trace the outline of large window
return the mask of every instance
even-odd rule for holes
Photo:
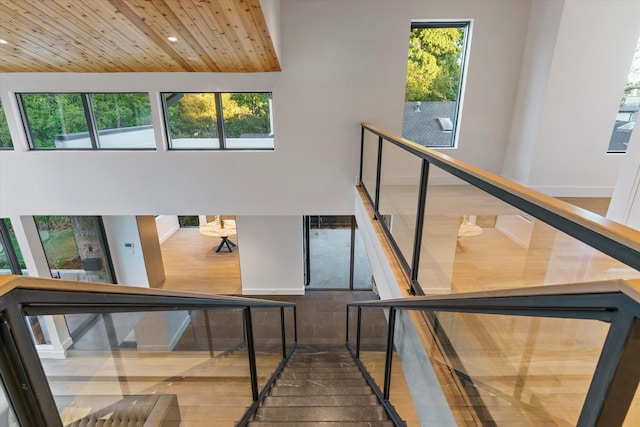
[[[26,274],[26,266],[21,251],[17,242],[17,238],[9,218],[0,218],[0,275],[18,274],[19,275]]]
[[[638,114],[640,107],[640,41],[639,39],[635,52],[630,72],[629,73],[626,86],[622,97],[608,148],[608,152],[615,153],[623,153],[627,150],[630,139]]]
[[[0,101],[0,149],[12,149],[13,146],[6,118],[3,107]]]
[[[169,149],[180,150],[228,150],[274,150],[271,93],[263,92],[254,93],[163,93],[162,97],[164,105],[169,145]]]
[[[113,268],[106,240],[103,223],[101,217],[89,216],[34,216],[52,277],[67,280],[106,283],[115,283]]]
[[[17,95],[31,149],[125,149],[129,150],[142,149],[155,149],[156,145],[151,118],[151,112],[148,94],[144,93],[24,93]]]
[[[403,137],[422,145],[433,147],[454,147],[457,142],[457,133],[461,108],[463,81],[470,22],[413,22],[411,26],[408,55],[407,78],[403,124]]]

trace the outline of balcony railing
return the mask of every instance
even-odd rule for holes
[[[296,346],[297,340],[295,304],[225,296],[212,296],[121,286],[83,283],[12,276],[0,277],[0,370],[3,387],[0,391],[0,424],[10,426],[66,426],[89,425],[97,420],[117,419],[121,422],[132,422],[142,416],[162,420],[166,425],[191,424],[198,421],[228,418],[229,424],[246,422],[255,411]],[[55,330],[45,331],[50,338],[53,334],[65,344],[66,352],[62,359],[48,359],[38,353],[34,342],[44,326],[33,320],[51,317]],[[93,313],[94,320],[85,327],[86,331],[73,341],[65,333],[68,322],[74,322]]]
[[[426,384],[430,382],[429,367],[441,364],[453,373],[449,380],[465,380],[473,385],[473,394],[468,405],[461,404],[459,395],[438,401],[433,389],[437,384],[430,384],[432,396],[412,392],[413,405],[421,422],[434,421],[434,412],[440,412],[437,425],[455,425],[456,418],[439,405],[448,405],[458,418],[479,420],[492,425],[566,425],[611,427],[622,426],[636,393],[640,374],[640,283],[605,282],[500,291],[354,303],[347,304],[347,345],[362,370],[377,357],[385,363],[377,378],[368,378],[383,403],[398,420],[408,415],[394,409],[406,403],[406,394],[393,395],[392,370],[394,360],[401,360],[404,373],[416,382]],[[430,345],[418,337],[412,329],[412,313],[424,314],[436,326],[435,335],[458,352],[439,359],[432,351],[427,351],[423,359],[416,348]],[[523,340],[511,335],[514,330],[519,333],[519,316],[527,322],[536,319],[538,328],[561,329],[547,335],[546,342],[536,333],[532,340]],[[388,323],[386,334],[362,328],[374,316],[386,316]],[[463,406],[473,407],[475,411],[471,418],[460,413]],[[562,389],[562,383],[571,383],[572,390]],[[608,330],[602,330],[600,322],[610,323]],[[568,319],[583,319],[573,323],[567,328]],[[513,370],[511,364],[515,358],[518,369]],[[565,323],[547,321],[556,318]],[[543,377],[543,383],[536,383],[538,377]],[[482,328],[490,323],[494,328]],[[539,324],[542,318],[548,323]]]
[[[530,261],[531,243],[536,238],[556,241],[555,253],[546,253],[548,266],[556,268],[545,275],[531,278],[520,268],[517,277],[507,277],[493,284],[493,289],[599,280],[640,278],[640,232],[596,214],[531,189],[370,125],[362,123],[360,183],[380,223],[395,249],[411,281],[411,291],[419,295],[430,292],[451,293],[452,262],[456,251],[473,242],[472,233],[495,232],[514,243],[508,254],[499,258],[499,266],[505,270]],[[562,252],[580,253],[580,259],[561,260]],[[592,258],[589,267],[584,267],[584,257]],[[484,262],[492,255],[487,252],[482,259],[473,262]],[[476,223],[470,222],[468,218],[476,218]]]
[[[636,394],[640,371],[635,362],[639,356],[640,232],[564,201],[543,194],[365,123],[362,124],[359,185],[367,210],[385,237],[403,271],[402,278],[415,298],[350,304],[347,309],[347,342],[362,368],[370,368],[370,383],[379,385],[379,398],[398,422],[460,425],[472,420],[482,425],[548,425],[613,426],[632,423],[639,419]],[[389,328],[383,332],[366,327],[384,318]]]

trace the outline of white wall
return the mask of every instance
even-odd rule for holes
[[[269,294],[304,295],[302,218],[298,216],[237,216],[236,221],[242,284],[242,294],[247,295],[264,295]]]
[[[531,119],[539,123],[522,123],[522,128],[512,129],[512,148],[505,164],[505,174],[552,196],[611,196],[625,155],[606,154],[620,100],[640,32],[640,2],[621,0],[567,0],[563,3],[560,17],[550,15],[560,13],[559,6],[543,2],[534,4],[534,12],[546,8],[545,13],[538,14],[536,28],[545,28],[547,36],[541,36],[532,31],[530,35],[543,39],[528,43],[528,55],[535,57],[538,51],[534,48],[541,43],[551,45],[549,37],[554,31],[553,25],[557,21],[557,36],[553,47],[547,46],[546,51],[553,49],[553,57],[543,56],[544,62],[550,61],[538,70],[538,76],[523,76],[519,93],[524,96],[517,102],[532,107],[521,112],[531,112]],[[530,172],[528,177],[517,170]],[[525,67],[523,73],[527,74],[531,67]],[[543,82],[546,73],[549,77]]]
[[[160,243],[162,243],[180,228],[178,216],[174,215],[159,215],[155,218],[158,234],[158,238]]]
[[[396,132],[401,131],[408,33],[411,19],[444,18],[475,19],[459,148],[453,154],[496,172],[501,166],[508,128],[494,123],[509,123],[529,8],[528,2],[480,1],[401,1],[385,2],[337,1],[280,1],[281,72],[243,74],[225,73],[47,74],[13,73],[0,75],[0,95],[7,111],[16,151],[0,153],[0,215],[46,213],[52,215],[116,215],[189,214],[196,212],[220,212],[239,215],[349,214],[353,212],[352,186],[358,163],[359,121],[369,121]],[[149,91],[154,99],[153,110],[157,115],[160,91],[196,91],[219,90],[238,91],[273,90],[276,146],[275,152],[165,152],[160,116],[153,116],[159,150],[151,152],[29,152],[16,116],[14,91]]]
[[[103,221],[116,276],[117,282],[131,286],[150,287],[142,251],[140,237],[135,216],[103,216]],[[132,243],[134,248],[126,248],[124,243]]]

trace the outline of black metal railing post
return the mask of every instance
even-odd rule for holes
[[[376,181],[374,201],[374,211],[378,216],[379,208],[380,191],[381,181],[381,174],[382,156],[383,140],[382,136],[379,136],[378,145],[378,150],[376,172]]]
[[[293,310],[294,334],[294,341],[297,345],[298,338],[297,325],[297,313],[296,306],[293,306]]]
[[[362,311],[362,307],[358,305],[357,310],[357,318],[356,339],[356,358],[360,359],[361,339],[361,327]]]
[[[245,325],[246,331],[245,331],[248,353],[251,384],[253,401],[258,401],[259,394],[258,392],[257,369],[252,323],[251,312],[251,307],[244,307],[244,313]]]
[[[11,373],[12,380],[8,380],[7,387],[8,399],[13,405],[21,425],[56,427],[62,427],[61,419],[45,373],[18,303],[7,308],[3,314],[2,319],[2,339],[0,352],[2,353],[2,364],[9,363],[8,370],[2,365],[3,378],[6,372]]]
[[[426,202],[429,173],[429,163],[426,159],[422,159],[421,171],[417,209],[416,216],[416,224],[415,229],[413,250],[411,272],[411,288],[410,290],[412,294],[424,294],[421,288],[418,284],[418,277],[421,247],[424,225]]]
[[[358,185],[362,185],[363,174],[363,170],[364,148],[364,140],[365,130],[363,126],[361,126],[361,140],[360,155],[359,172]]]
[[[387,344],[385,362],[385,366],[384,383],[383,392],[384,400],[388,401],[389,399],[391,382],[391,375],[393,352],[396,313],[396,309],[390,306],[389,311],[389,319],[387,339]]]
[[[284,306],[283,306],[281,307],[280,307],[281,329],[282,351],[283,359],[286,358],[287,353],[286,338],[286,326],[285,317]]]
[[[640,376],[640,365],[638,361],[640,354],[640,319],[629,312],[620,311],[611,323],[607,336],[577,423],[577,427],[596,426],[601,427],[622,426],[628,411],[636,393]]]

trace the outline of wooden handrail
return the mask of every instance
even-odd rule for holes
[[[612,280],[606,281],[567,284],[561,285],[529,287],[488,291],[460,293],[441,295],[418,296],[410,298],[379,300],[347,303],[348,306],[367,306],[390,307],[416,308],[433,303],[441,303],[445,302],[462,306],[467,302],[474,300],[498,299],[524,297],[538,297],[591,295],[621,293],[640,304],[640,280]]]
[[[479,168],[376,127],[362,121],[361,127],[381,137],[385,140],[415,155],[498,198],[574,237],[640,271],[640,231],[611,220],[589,211],[544,194],[505,178]]]
[[[1,297],[16,289],[68,292],[91,294],[110,294],[128,296],[143,296],[176,297],[226,303],[230,306],[293,307],[296,303],[292,303],[222,295],[201,294],[130,286],[81,282],[13,275],[14,276],[0,276],[0,297]]]

